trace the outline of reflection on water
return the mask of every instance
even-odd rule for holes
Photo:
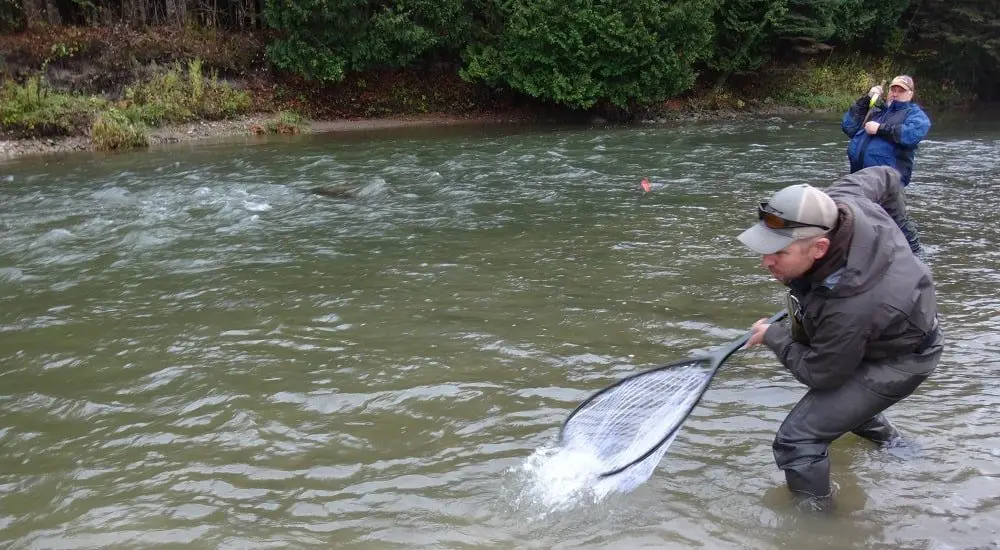
[[[650,480],[629,494],[579,495],[525,474],[579,400],[624,375],[725,344],[780,307],[780,291],[734,238],[752,219],[754,202],[791,182],[827,183],[846,169],[843,140],[835,119],[773,120],[599,129],[459,129],[280,139],[256,144],[203,144],[124,155],[81,155],[24,159],[0,165],[0,487],[0,540],[13,548],[81,548],[190,543],[198,547],[478,548],[982,548],[997,543],[1000,433],[995,423],[1000,387],[993,373],[1000,364],[997,232],[1000,126],[938,124],[921,148],[908,198],[934,270],[949,348],[936,375],[890,415],[920,447],[912,457],[883,453],[848,435],[831,448],[839,509],[827,517],[803,516],[785,502],[769,446],[778,424],[803,391],[764,350],[744,350],[729,360]],[[340,186],[355,194],[343,199],[313,195],[318,186]],[[551,478],[572,477],[573,469],[554,468]],[[650,194],[638,187],[643,177],[656,185]]]

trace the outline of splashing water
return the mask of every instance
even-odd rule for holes
[[[599,503],[612,494],[630,492],[648,480],[673,441],[676,434],[661,445],[649,457],[620,473],[602,478],[600,474],[608,469],[595,450],[581,447],[544,446],[538,449],[521,464],[508,470],[517,478],[519,489],[513,500],[516,508],[535,513],[540,518],[552,513],[564,512],[578,507]]]
[[[599,475],[603,465],[596,455],[585,450],[560,447],[542,447],[525,460],[520,467],[520,472],[524,478],[522,502],[545,510],[562,511],[572,508],[579,504],[597,502],[607,496],[607,491],[599,491]]]

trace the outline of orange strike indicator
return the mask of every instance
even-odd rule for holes
[[[643,178],[641,182],[641,187],[643,188],[644,192],[649,193],[651,190],[651,186],[647,178]]]

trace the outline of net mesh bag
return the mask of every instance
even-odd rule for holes
[[[681,425],[707,388],[715,369],[708,358],[698,358],[649,371],[626,379],[596,394],[583,404],[566,420],[561,432],[560,441],[562,446],[583,452],[598,458],[604,469],[600,477],[625,476],[619,479],[629,485],[626,478],[636,478],[638,484],[649,477],[676,436]]]

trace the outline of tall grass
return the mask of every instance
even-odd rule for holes
[[[846,109],[860,96],[866,94],[872,86],[880,84],[886,86],[892,77],[905,71],[902,67],[893,66],[890,59],[863,60],[859,58],[846,58],[819,63],[811,63],[788,72],[786,76],[776,80],[773,96],[778,103],[813,109]]]
[[[219,80],[216,74],[205,77],[200,59],[193,59],[184,66],[177,64],[158,72],[151,78],[127,88],[123,101],[112,103],[100,97],[86,97],[52,90],[46,83],[42,74],[35,75],[20,83],[9,80],[0,84],[0,134],[16,138],[77,135],[90,131],[96,146],[103,148],[144,145],[144,125],[156,126],[202,120],[219,120],[233,117],[250,110],[251,96]]]
[[[218,120],[229,118],[247,112],[252,104],[248,93],[234,89],[230,85],[220,82],[216,73],[206,79],[199,58],[188,62],[186,69],[179,64],[174,65],[145,82],[140,83],[128,88],[125,94],[125,109],[144,122],[155,126],[188,122],[201,119]]]
[[[85,125],[92,115],[106,107],[107,102],[100,98],[94,97],[90,98],[51,90],[40,76],[32,76],[22,83],[6,80],[0,87],[0,133],[15,137],[41,137],[70,135],[77,132],[80,126]]]
[[[91,130],[91,139],[95,149],[110,150],[149,146],[149,142],[147,130],[144,124],[131,119],[123,112],[113,107],[98,116]]]
[[[919,104],[945,107],[963,104],[969,99],[954,86],[936,79],[923,79],[909,64],[895,63],[891,58],[871,58],[848,57],[824,62],[817,62],[794,68],[780,70],[769,76],[772,87],[769,94],[776,103],[813,109],[848,109],[850,104],[875,85],[887,87],[892,78],[900,74],[908,74],[914,78],[916,86],[914,101]]]

